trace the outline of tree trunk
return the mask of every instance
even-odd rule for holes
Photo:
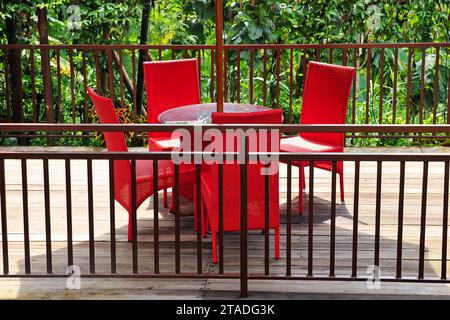
[[[144,78],[143,69],[143,63],[145,59],[145,54],[144,50],[139,50],[138,68],[136,88],[136,103],[137,113],[140,114],[142,113],[143,91],[143,82]],[[140,44],[147,44],[148,33],[149,19],[150,9],[153,3],[153,0],[143,0],[143,7],[141,23]]]
[[[11,90],[10,91],[11,96],[7,96],[6,99],[11,99],[12,119],[13,122],[24,122],[22,99],[22,86],[21,63],[21,50],[17,49],[8,50],[8,61],[9,73],[10,79],[6,78],[5,81],[9,81]],[[18,24],[17,17],[15,16],[6,19],[5,24],[8,43],[12,45],[17,44],[17,33],[18,29],[17,22]],[[27,145],[27,138],[20,138],[17,140],[19,145]],[[11,114],[7,115],[8,120],[11,120]],[[23,134],[23,132],[19,132],[15,134]]]
[[[44,99],[46,119],[47,123],[54,123],[55,116],[54,112],[53,101],[53,97],[52,82],[50,60],[50,55],[48,49],[41,49],[42,70],[43,74],[44,95]],[[39,8],[38,6],[37,10],[38,22],[38,27],[40,44],[48,44],[48,28],[47,11],[46,7]]]

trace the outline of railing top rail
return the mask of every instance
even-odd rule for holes
[[[393,125],[343,124],[310,124],[306,125],[292,124],[275,125],[269,124],[229,124],[225,125],[209,124],[109,124],[69,124],[21,123],[6,123],[0,125],[0,132],[26,132],[30,131],[37,132],[146,132],[150,131],[165,132],[170,132],[179,129],[183,129],[191,131],[196,130],[200,130],[217,129],[221,131],[232,129],[278,130],[284,133],[308,132],[359,133],[450,133],[450,125],[444,125],[440,124],[428,125],[409,124],[403,125]]]
[[[276,152],[248,152],[249,160],[260,159],[263,161],[322,161],[324,160],[331,161],[405,161],[410,162],[437,161],[441,162],[446,161],[450,161],[450,153],[428,153],[410,152],[404,153],[390,152],[350,152],[342,153],[338,152],[312,153]],[[144,151],[113,152],[99,151],[56,151],[52,150],[46,151],[9,151],[0,149],[0,159],[45,159],[62,160],[66,159],[81,160],[89,159],[94,160],[172,160],[173,152],[169,151],[154,152]],[[187,152],[176,152],[183,160],[190,159],[194,162],[200,156],[211,155],[215,154],[215,159],[222,155],[226,160],[238,159],[239,153],[233,152],[226,152],[222,153],[218,152]]]
[[[280,49],[278,48],[291,49],[342,48],[411,48],[442,47],[450,47],[450,42],[423,42],[421,43],[338,43],[316,44],[232,44],[224,45],[224,48],[229,49]],[[151,45],[129,44],[104,44],[100,45],[96,44],[59,45],[51,44],[39,44],[35,45],[23,44],[14,44],[14,45],[0,44],[0,50],[11,49],[27,49],[31,48],[38,49],[90,49],[92,50],[99,49],[148,49],[163,50],[167,49],[174,50],[179,50],[190,49],[194,50],[207,49],[215,49],[214,45],[203,44],[199,45]]]

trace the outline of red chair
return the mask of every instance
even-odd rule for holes
[[[131,189],[131,165],[129,160],[114,160],[114,182],[115,200],[127,210],[129,214],[128,235],[128,240],[132,242]],[[145,160],[136,160],[136,209],[149,197],[154,193],[153,186],[153,161]],[[115,112],[112,100],[98,95],[90,88],[87,89],[98,115],[100,123],[108,123],[119,124],[120,122]],[[163,160],[158,161],[158,191],[173,186],[173,165],[171,161]],[[107,148],[111,152],[127,152],[128,150],[125,138],[123,132],[104,132]]]
[[[169,109],[187,105],[200,103],[200,89],[199,72],[197,59],[186,59],[182,60],[154,61],[143,63],[146,91],[148,123],[158,123],[158,116],[163,112]],[[171,132],[149,132],[149,149],[153,151],[170,151],[174,148],[179,146],[180,142],[177,138],[173,138]],[[194,169],[191,165],[180,165],[180,182],[191,178],[184,178],[185,174],[191,174]],[[192,199],[192,188],[187,188],[180,189],[180,194]],[[164,203],[167,208],[167,190],[164,190]]]
[[[303,96],[300,124],[345,124],[348,100],[352,84],[355,74],[355,68],[322,63],[318,62],[310,62],[308,68]],[[298,136],[286,138],[281,140],[281,151],[286,152],[344,152],[344,133],[331,133],[301,132]],[[299,167],[300,178],[299,213],[303,213],[303,207],[302,190],[305,186],[304,175],[304,167],[309,166],[309,162],[303,161],[292,162],[292,164]],[[343,162],[339,161],[336,165],[336,171],[340,178],[340,191],[341,201],[344,201],[344,179]],[[323,170],[332,171],[331,162],[315,162],[314,166]]]
[[[201,180],[202,210],[202,218],[203,232],[206,231],[206,220],[212,234],[212,243],[213,263],[217,263],[217,234],[219,230],[219,223],[218,202],[219,198],[218,187],[218,164],[211,164],[208,170],[202,170]],[[240,164],[227,162],[223,166],[223,231],[240,231]],[[248,202],[248,230],[260,230],[265,228],[265,188],[265,176],[260,173],[264,164],[257,163],[248,165],[248,188],[247,192]],[[212,122],[216,124],[241,124],[245,123],[264,124],[281,124],[283,118],[281,109],[249,113],[212,113]],[[275,230],[275,258],[279,260],[279,227],[280,223],[279,212],[279,178],[278,173],[269,176],[269,188],[270,192],[269,207],[269,227]],[[232,146],[227,148],[224,137],[224,150],[230,152],[239,150],[239,141]],[[255,145],[249,144],[249,151],[259,151],[259,142]],[[261,137],[259,132],[253,137],[248,140],[258,141]],[[267,150],[260,151],[271,151],[269,140]],[[197,218],[199,213],[195,213]]]

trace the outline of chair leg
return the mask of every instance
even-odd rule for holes
[[[303,167],[300,167],[299,172],[299,209],[299,215],[302,215],[303,213],[303,185],[302,187],[303,182],[302,182],[304,178],[304,174]]]
[[[129,215],[128,230],[128,242],[132,242],[132,235],[133,237],[132,232],[132,217],[130,213]]]
[[[280,259],[280,231],[279,226],[275,228],[275,259],[278,260]]]
[[[215,232],[213,232],[212,235],[212,259],[214,264],[217,264],[217,236]]]
[[[202,221],[202,234],[203,238],[206,238],[208,230],[208,219],[206,209],[206,207],[202,199],[201,206],[201,213],[200,213]]]
[[[344,179],[343,172],[341,172],[339,176],[340,178],[340,190],[341,202],[345,201],[344,200]]]
[[[341,202],[345,201],[344,200],[344,163],[345,162],[341,161],[339,163],[338,161],[337,173],[339,174],[340,180],[340,190]]]
[[[168,195],[167,188],[163,190],[164,208],[168,208]]]
[[[303,179],[302,180],[303,185],[303,189],[306,189],[306,181],[304,167],[300,167],[302,168],[300,169],[302,172]]]

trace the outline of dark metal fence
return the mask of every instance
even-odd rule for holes
[[[450,64],[449,43],[415,43],[409,44],[397,43],[393,44],[321,44],[225,45],[225,101],[257,104],[284,109],[287,123],[297,123],[308,60],[313,60],[357,67],[349,104],[347,122],[354,124],[448,124],[450,107],[449,90]],[[190,58],[198,59],[200,70],[202,101],[207,102],[215,100],[214,46],[207,45],[0,45],[0,115],[3,122],[89,123],[91,119],[89,100],[87,96],[87,86],[92,86],[99,92],[114,99],[117,107],[127,108],[136,113],[145,113],[145,107],[138,105],[137,88],[142,85],[142,79],[138,79],[138,56],[142,53],[146,60],[160,60]],[[51,69],[43,68],[39,57],[44,54],[50,55]]]
[[[391,162],[399,163],[398,202],[394,257],[395,263],[395,274],[391,276],[381,276],[381,281],[450,282],[447,275],[449,180],[450,153],[276,153],[280,161],[287,164],[287,199],[285,217],[284,255],[281,259],[284,270],[269,259],[268,204],[266,200],[266,227],[263,234],[264,240],[263,262],[264,272],[255,272],[247,265],[252,254],[249,250],[249,233],[247,229],[247,167],[245,161],[241,166],[241,202],[239,242],[239,269],[227,268],[224,252],[224,232],[218,232],[219,256],[218,270],[203,271],[204,253],[201,222],[198,222],[192,256],[197,258],[192,263],[197,271],[184,271],[182,255],[185,246],[180,236],[181,228],[179,181],[179,170],[176,164],[174,192],[175,202],[174,250],[169,258],[173,263],[174,270],[161,270],[160,241],[160,223],[158,201],[153,201],[153,272],[141,272],[139,265],[139,251],[137,210],[136,205],[132,205],[133,238],[131,244],[131,268],[125,272],[117,272],[117,247],[114,204],[114,160],[130,160],[132,171],[136,169],[136,160],[153,160],[154,170],[158,167],[158,161],[171,159],[171,152],[22,152],[0,151],[0,191],[3,271],[0,277],[66,277],[65,273],[54,271],[52,257],[52,197],[49,185],[49,160],[64,159],[67,231],[67,266],[74,265],[73,222],[74,213],[72,209],[71,162],[85,159],[87,167],[87,181],[89,240],[88,238],[89,271],[82,275],[88,277],[156,277],[183,278],[217,278],[240,279],[242,297],[248,295],[248,281],[269,279],[290,280],[367,280],[367,275],[360,272],[358,256],[366,253],[360,250],[362,232],[358,229],[359,225],[360,191],[367,184],[361,177],[361,162],[376,163],[375,209],[372,214],[375,221],[374,238],[369,239],[373,246],[373,259],[367,258],[375,266],[380,266],[380,256],[385,253],[381,244],[382,192],[383,164]],[[7,205],[8,199],[5,178],[10,173],[5,170],[5,162],[13,159],[21,161],[25,273],[10,274],[8,219]],[[94,194],[92,161],[101,159],[109,162],[109,196],[110,212],[109,217],[110,267],[109,272],[97,272],[95,248],[97,242],[94,237]],[[46,272],[33,273],[30,249],[29,217],[33,204],[28,201],[27,168],[28,160],[42,160],[43,171]],[[344,132],[398,134],[408,133],[443,135],[450,133],[449,125],[304,125],[204,125],[202,129],[215,128],[220,130],[241,128],[246,129],[276,129],[284,133],[305,132]],[[340,160],[354,165],[354,180],[351,240],[351,255],[348,259],[351,265],[342,272],[337,272],[336,260],[340,253],[338,244],[336,186],[336,164]],[[413,258],[404,258],[404,230],[408,225],[405,221],[405,203],[408,193],[405,188],[406,166],[413,163],[422,163],[420,217],[419,230],[414,235],[414,239],[418,239],[417,268],[414,276],[402,274],[402,264]],[[328,206],[330,223],[324,236],[327,240],[328,261],[326,274],[317,271],[315,252],[316,233],[314,196],[316,191],[314,187],[315,170],[313,164],[317,161],[328,161],[332,162],[331,183],[331,200]],[[193,130],[193,125],[122,125],[6,124],[0,129],[5,132],[37,131],[42,132],[101,132],[124,131],[128,132],[171,131],[181,128]],[[308,208],[308,215],[300,223],[306,225],[305,238],[294,234],[294,217],[292,205],[292,164],[296,161],[309,161],[308,199],[304,206]],[[430,226],[427,217],[427,211],[431,206],[440,208],[440,257],[433,258],[440,263],[440,274],[429,275],[425,271],[427,230]],[[438,192],[442,200],[428,199],[428,168],[431,163],[441,163],[444,167]],[[293,272],[294,261],[307,260],[304,272]],[[307,257],[299,258],[295,253],[306,243]],[[244,158],[246,162],[250,156],[262,157],[265,153],[249,153]],[[136,202],[136,187],[132,183],[131,198]],[[197,165],[195,177],[199,182],[201,165]],[[200,199],[202,189],[198,187],[194,189]],[[222,186],[219,203],[223,204],[222,189],[231,186]],[[219,219],[220,227],[226,213],[222,212]],[[266,179],[266,195],[270,191]],[[195,153],[185,153],[193,159]],[[158,179],[154,178],[153,183],[158,185]],[[132,182],[137,178],[132,174]]]

